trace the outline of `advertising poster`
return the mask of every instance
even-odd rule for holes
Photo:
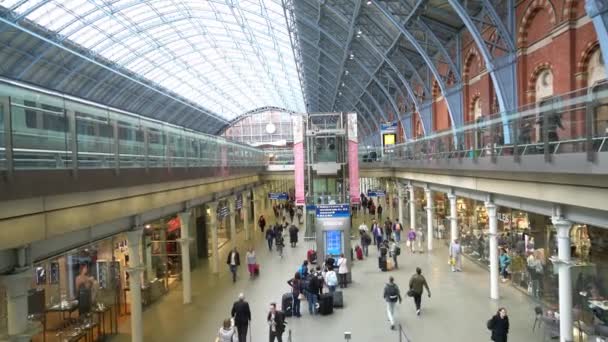
[[[348,153],[349,175],[349,192],[351,205],[360,203],[359,184],[359,169],[358,146],[357,119],[357,113],[347,113],[348,137]]]
[[[295,189],[295,199],[296,205],[305,205],[304,177],[305,173],[303,140],[304,136],[304,128],[303,117],[298,115],[292,116],[294,140],[294,167]]]

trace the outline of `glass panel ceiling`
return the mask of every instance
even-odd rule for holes
[[[104,0],[0,0],[1,5],[122,66],[191,100],[229,120],[243,113],[259,107],[274,106],[296,111],[304,111],[304,102],[284,16],[281,0]]]

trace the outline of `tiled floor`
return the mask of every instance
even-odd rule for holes
[[[376,248],[370,249],[370,258],[356,263],[353,268],[353,283],[344,292],[345,307],[334,311],[332,316],[309,316],[305,301],[302,306],[302,319],[288,319],[294,342],[307,341],[329,342],[342,341],[344,331],[352,331],[352,341],[399,341],[398,333],[389,329],[381,293],[390,273],[405,293],[408,280],[417,265],[421,267],[432,289],[432,298],[423,297],[423,313],[421,317],[416,317],[412,300],[406,297],[402,305],[398,306],[398,320],[403,326],[409,338],[414,342],[441,341],[489,341],[489,333],[485,326],[486,322],[500,305],[508,308],[511,324],[509,341],[522,342],[542,340],[541,333],[532,334],[533,304],[528,297],[509,286],[501,285],[501,301],[489,300],[489,285],[488,272],[465,261],[463,273],[451,273],[447,264],[447,252],[442,243],[436,242],[439,247],[431,253],[410,255],[406,250],[399,259],[400,269],[387,273],[380,272],[377,268]],[[253,310],[252,331],[253,341],[268,341],[268,328],[265,321],[268,305],[271,301],[280,302],[281,295],[289,290],[286,280],[293,274],[305,256],[306,244],[300,242],[296,248],[285,247],[285,258],[281,259],[274,252],[270,253],[260,232],[256,232],[254,244],[257,248],[258,258],[261,265],[261,277],[249,280],[245,267],[240,268],[238,282],[233,284],[224,261],[226,248],[222,251],[220,275],[212,275],[206,263],[192,272],[194,302],[189,305],[182,305],[181,289],[175,290],[144,311],[145,341],[173,341],[188,342],[213,341],[222,320],[228,317],[232,303],[240,292],[244,292]],[[128,325],[124,325],[125,333],[116,336],[110,341],[129,341]],[[239,241],[240,250],[244,251],[245,241]]]

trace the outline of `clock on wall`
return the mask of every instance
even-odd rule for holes
[[[276,132],[276,126],[272,123],[268,123],[265,128],[265,129],[268,134],[272,134]]]

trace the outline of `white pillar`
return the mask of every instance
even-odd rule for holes
[[[1,276],[0,281],[6,288],[6,301],[8,332],[11,341],[30,341],[31,337],[28,333],[28,290],[31,286],[32,276],[29,268],[19,273]]]
[[[191,303],[192,292],[191,281],[190,249],[190,244],[192,240],[189,235],[189,231],[191,215],[191,211],[190,210],[178,214],[180,220],[181,226],[181,237],[179,241],[181,245],[182,271],[183,295],[183,303],[187,304]]]
[[[410,202],[409,201],[410,211],[410,227],[414,229],[416,229],[416,217],[415,196],[415,192],[413,184],[408,185],[409,194],[409,198]]]
[[[219,252],[218,231],[218,227],[219,223],[217,218],[218,201],[207,203],[210,211],[209,218],[209,224],[208,226],[211,231],[211,239],[212,259],[211,270],[212,268],[212,273],[217,274],[219,273]]]
[[[404,194],[403,189],[401,185],[399,185],[398,188],[398,214],[399,222],[401,223],[402,227],[404,227],[403,214],[403,200]]]
[[[558,257],[557,263],[558,269],[559,297],[560,331],[560,342],[569,342],[573,341],[573,319],[572,312],[573,308],[572,297],[572,280],[570,264],[571,262],[571,250],[570,231],[573,223],[560,217],[553,217],[552,222],[557,231]]]
[[[131,342],[143,342],[143,328],[142,311],[141,282],[141,276],[144,270],[141,261],[140,251],[143,229],[140,228],[127,232],[129,255],[129,267],[125,270],[129,273],[131,306]]]
[[[228,200],[229,212],[230,235],[230,241],[231,249],[235,248],[236,246],[236,218],[235,199],[232,195]]]
[[[425,188],[426,201],[427,205],[426,209],[427,213],[427,247],[428,251],[433,251],[433,205],[432,192],[430,188]]]
[[[247,241],[251,240],[251,230],[249,216],[249,209],[250,205],[249,200],[247,196],[243,195],[243,206],[241,210],[241,212],[243,216],[243,222],[245,234],[245,240]]]
[[[487,211],[489,223],[489,249],[490,267],[490,298],[495,300],[499,299],[499,276],[498,253],[498,244],[497,237],[498,233],[497,224],[497,208],[495,204],[491,202],[486,202],[485,204]]]
[[[450,202],[450,223],[451,241],[458,239],[457,214],[457,205],[456,200],[457,198],[455,194],[449,192],[448,197],[448,198]]]

